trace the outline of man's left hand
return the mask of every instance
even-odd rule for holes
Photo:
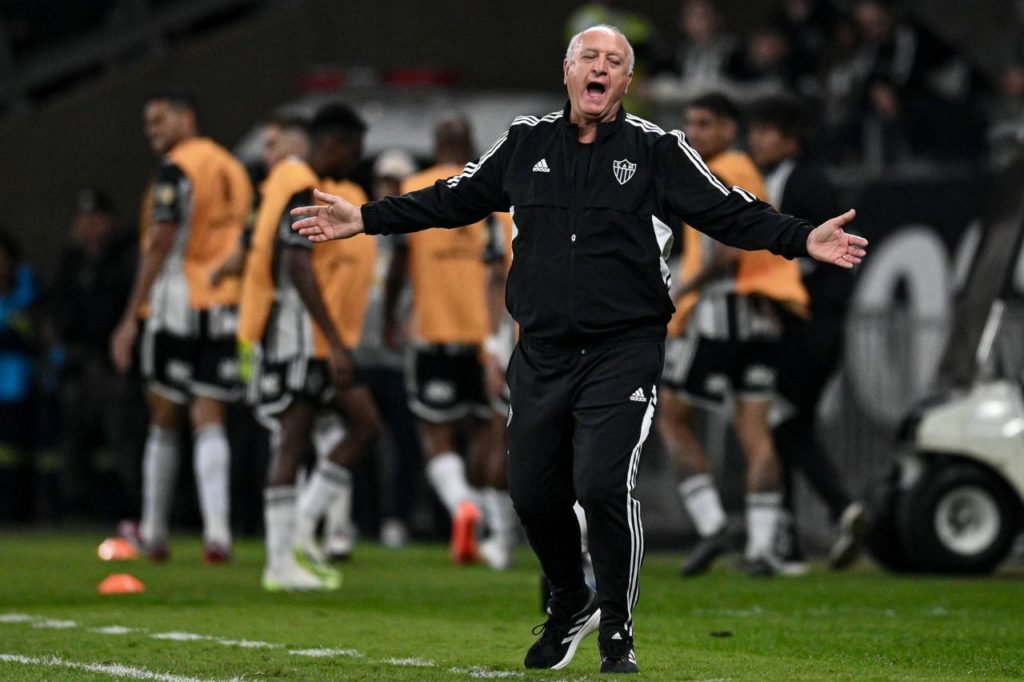
[[[857,213],[852,209],[823,223],[810,232],[807,241],[807,250],[809,255],[817,260],[849,269],[860,263],[866,255],[867,240],[862,237],[850,234],[845,231],[844,227],[852,221]]]

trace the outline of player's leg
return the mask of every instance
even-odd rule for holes
[[[204,558],[207,563],[221,563],[230,559],[232,542],[230,523],[230,450],[225,425],[225,405],[217,399],[197,395],[193,400],[190,410],[194,436],[193,447],[193,464],[201,512],[203,517]]]
[[[480,553],[489,566],[497,570],[505,570],[511,566],[513,551],[516,545],[519,525],[508,490],[506,457],[507,451],[506,415],[499,414],[488,408],[488,418],[473,418],[470,423],[471,435],[470,464],[471,474],[470,480],[480,489],[481,503],[488,534],[480,544]]]
[[[310,434],[316,409],[315,403],[306,390],[307,382],[318,383],[326,377],[325,371],[311,378],[308,360],[300,357],[287,362],[263,362],[250,384],[258,401],[256,417],[269,430],[271,458],[268,466],[264,491],[264,514],[267,559],[263,575],[263,587],[269,591],[292,591],[332,589],[340,585],[340,574],[328,572],[318,573],[300,564],[293,550],[298,502],[297,473],[307,456],[310,446]]]
[[[747,462],[746,496],[747,543],[744,555],[748,571],[754,574],[772,574],[780,567],[774,553],[776,534],[780,519],[782,495],[781,490],[781,471],[768,424],[769,399],[757,400],[738,398],[736,402],[736,428],[739,441]]]
[[[169,555],[169,520],[180,455],[178,436],[183,410],[188,398],[187,379],[192,370],[188,340],[153,330],[147,322],[140,345],[140,362],[147,387],[146,397],[149,413],[149,428],[144,447],[142,467],[142,511],[138,527],[126,531],[154,561],[165,561]]]
[[[711,462],[701,442],[696,436],[691,426],[695,402],[716,405],[722,398],[721,393],[712,390],[720,373],[722,363],[726,360],[721,343],[692,333],[682,337],[670,337],[666,343],[666,357],[657,420],[660,435],[679,478],[678,491],[682,502],[701,539],[690,551],[680,571],[681,575],[692,576],[706,572],[717,558],[730,549],[727,528],[727,518],[712,472]]]
[[[418,420],[418,429],[426,461],[425,469],[428,480],[452,519],[451,553],[455,563],[474,563],[480,559],[475,533],[482,516],[477,497],[469,483],[465,463],[456,446],[456,427],[471,412],[472,406],[466,395],[466,384],[467,363],[477,362],[469,353],[454,353],[442,347],[429,346],[410,350],[410,366],[407,372],[410,409]]]
[[[296,546],[309,554],[319,555],[315,548],[314,536],[317,525],[331,507],[341,505],[335,512],[334,523],[348,528],[351,524],[352,474],[351,469],[371,447],[380,430],[380,418],[368,389],[360,383],[335,389],[332,408],[339,411],[345,425],[345,437],[337,442],[328,453],[326,458],[320,459],[300,498],[296,538]]]
[[[194,438],[193,462],[199,501],[204,523],[204,560],[208,563],[221,563],[231,558],[232,538],[230,523],[230,448],[226,426],[226,405],[242,398],[242,387],[238,372],[237,349],[231,325],[231,336],[227,339],[224,324],[233,325],[235,315],[231,309],[217,309],[201,313],[201,333],[194,343],[194,371],[189,390],[193,397],[190,412]]]

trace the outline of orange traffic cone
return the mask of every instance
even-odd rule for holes
[[[97,552],[100,559],[104,561],[121,560],[131,560],[137,558],[137,550],[128,540],[118,537],[113,537],[105,539],[99,546]]]
[[[124,573],[112,574],[103,580],[98,587],[98,592],[105,595],[116,594],[139,593],[144,592],[145,588],[144,584],[132,575]]]

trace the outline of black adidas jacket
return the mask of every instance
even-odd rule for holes
[[[599,125],[581,197],[576,192],[577,127],[569,123],[567,109],[541,117],[516,117],[505,134],[476,162],[468,164],[462,174],[410,194],[368,203],[361,208],[367,234],[407,233],[431,227],[455,227],[473,223],[496,211],[512,211],[514,224],[513,261],[507,284],[506,305],[527,339],[558,345],[590,345],[622,336],[662,336],[674,309],[668,290],[671,275],[664,260],[683,220],[726,244],[746,249],[766,249],[789,258],[805,254],[810,223],[781,214],[740,188],[727,189],[713,176],[679,131],[668,132],[621,109],[615,121]]]

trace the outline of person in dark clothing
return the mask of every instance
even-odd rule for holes
[[[616,27],[596,26],[572,37],[562,66],[569,99],[565,108],[542,117],[520,116],[485,154],[459,174],[419,191],[367,204],[360,209],[338,197],[315,192],[322,205],[295,208],[293,228],[315,243],[363,233],[388,234],[467,224],[496,211],[511,211],[514,220],[513,259],[506,290],[506,305],[522,331],[507,372],[511,399],[509,419],[509,485],[516,509],[552,589],[548,621],[523,662],[527,668],[564,668],[584,637],[598,629],[603,672],[637,672],[632,621],[644,548],[639,502],[632,496],[641,449],[650,431],[663,362],[666,325],[673,312],[666,258],[681,218],[732,246],[765,249],[791,257],[807,254],[847,268],[861,262],[867,241],[842,230],[855,217],[852,210],[815,228],[804,220],[781,215],[740,188],[726,189],[710,172],[679,131],[667,133],[651,123],[626,113],[621,104],[632,76],[632,49]],[[585,510],[598,593],[587,588],[582,565],[580,527],[572,508],[577,499]]]
[[[28,521],[32,515],[32,453],[35,435],[32,428],[34,385],[38,377],[35,364],[37,352],[39,291],[34,271],[30,264],[23,260],[20,244],[4,227],[0,225],[0,521]]]
[[[133,506],[126,496],[138,488],[137,454],[146,435],[139,425],[145,420],[145,411],[140,409],[142,394],[139,377],[134,374],[121,375],[113,370],[107,344],[124,308],[134,273],[136,252],[134,236],[117,228],[115,206],[105,193],[95,188],[84,188],[78,192],[71,230],[71,243],[63,252],[54,285],[51,312],[57,339],[66,355],[60,385],[62,490],[68,511],[83,512],[113,521],[131,510]]]
[[[793,520],[793,473],[799,468],[827,506],[838,531],[828,558],[834,568],[845,568],[857,558],[866,521],[863,505],[852,499],[816,434],[817,408],[827,384],[838,367],[842,354],[846,306],[854,286],[850,271],[821,267],[811,259],[801,259],[804,284],[810,296],[809,318],[784,314],[782,346],[788,351],[780,355],[777,389],[786,404],[786,417],[772,429],[783,469],[784,489],[783,505]],[[838,205],[835,187],[821,172],[802,158],[802,152],[812,132],[810,114],[798,101],[778,96],[754,101],[748,112],[749,127],[748,140],[751,154],[764,173],[769,198],[781,212],[805,216],[814,221],[833,215]],[[791,522],[779,535],[783,541],[780,553],[789,562],[802,559]]]

